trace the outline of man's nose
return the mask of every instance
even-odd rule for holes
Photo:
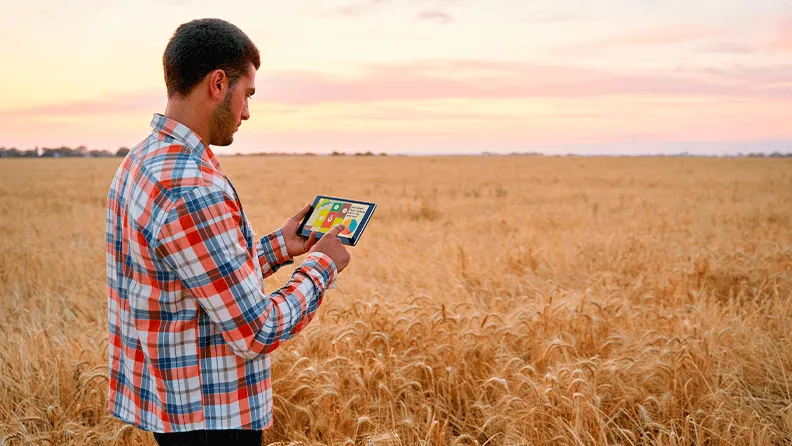
[[[243,108],[241,116],[242,121],[243,120],[248,120],[250,117],[249,109],[247,103],[246,103]]]

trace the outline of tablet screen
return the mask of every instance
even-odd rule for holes
[[[303,228],[307,231],[325,233],[333,227],[339,224],[343,224],[346,228],[339,236],[352,239],[361,225],[363,219],[370,207],[370,205],[358,203],[353,203],[325,198],[321,198]]]

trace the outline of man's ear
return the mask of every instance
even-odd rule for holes
[[[223,99],[225,96],[229,87],[229,80],[224,70],[219,69],[212,71],[209,75],[209,92],[211,98],[219,101]]]

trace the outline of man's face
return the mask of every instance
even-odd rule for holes
[[[216,146],[227,146],[233,143],[234,134],[238,129],[242,121],[249,119],[248,99],[255,91],[255,75],[256,71],[254,66],[250,64],[246,75],[241,76],[234,86],[228,90],[226,95],[223,101],[215,107],[210,118],[210,139],[209,144]]]

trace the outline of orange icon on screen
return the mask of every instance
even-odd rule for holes
[[[341,233],[341,235],[349,235],[353,232],[350,230],[350,226],[353,220],[351,219],[347,219],[343,221],[344,228]]]
[[[332,212],[327,215],[327,216],[323,224],[322,225],[323,228],[330,228],[337,219],[337,213],[333,212]]]

